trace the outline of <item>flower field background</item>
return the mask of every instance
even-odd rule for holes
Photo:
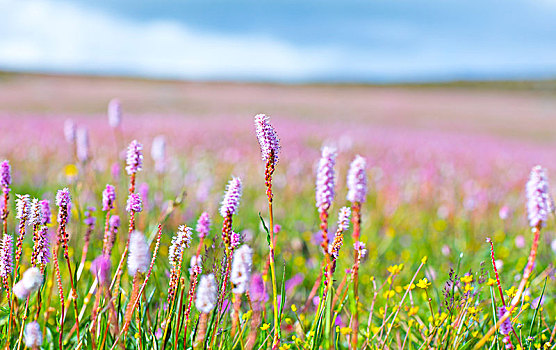
[[[155,82],[126,79],[3,75],[0,79],[0,156],[10,163],[9,199],[5,210],[1,265],[0,340],[6,348],[77,349],[275,348],[288,349],[390,349],[555,348],[554,258],[556,250],[555,223],[550,189],[556,185],[556,103],[551,86],[455,86],[433,87],[293,86],[249,84]],[[350,181],[366,188],[361,198],[349,194],[348,171],[357,154],[364,158],[363,177]],[[255,133],[254,116],[267,112],[282,148],[272,144],[273,133]],[[32,199],[50,201],[51,221]],[[354,235],[354,216],[360,212],[360,236]],[[331,245],[323,244],[323,222]],[[269,186],[271,182],[272,220],[269,211]],[[21,214],[28,202],[28,218]],[[41,219],[32,217],[35,207]]]

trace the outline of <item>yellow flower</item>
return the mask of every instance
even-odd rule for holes
[[[295,313],[297,310],[296,305],[294,304],[291,305],[291,310]]]
[[[395,291],[391,290],[387,290],[389,291],[384,292],[383,297],[387,299],[391,298],[395,295]]]
[[[467,293],[473,290],[475,288],[469,284],[466,284],[464,288],[464,293]]]
[[[427,289],[431,284],[427,279],[428,278],[424,278],[420,280],[419,281],[417,284],[418,287],[423,289]]]
[[[468,309],[469,314],[473,314],[472,315],[477,313],[478,311],[479,310],[475,307],[472,306],[468,308]]]
[[[466,275],[461,278],[461,282],[467,284],[472,282],[473,280],[473,275]]]
[[[252,312],[250,309],[249,311],[242,315],[242,319],[245,320],[251,319],[250,318],[252,314]]]
[[[403,288],[407,290],[408,289],[412,290],[417,286],[413,283],[410,285],[408,284]]]
[[[491,278],[489,278],[487,282],[488,287],[489,286],[493,286],[496,282],[496,280]]]
[[[417,314],[417,313],[419,309],[419,307],[417,306],[413,306],[412,308],[411,306],[408,312],[408,316],[412,316],[416,314]]]
[[[389,272],[393,275],[399,274],[403,268],[404,266],[404,264],[401,264],[397,265],[393,265],[387,268],[388,272]]]
[[[515,295],[517,291],[515,287],[513,285],[511,288],[505,291],[505,292],[510,298],[514,296]]]
[[[278,349],[283,350],[288,350],[292,347],[288,344],[284,344]]]
[[[395,289],[396,293],[400,293],[402,292],[402,288],[401,286],[397,286],[393,289]]]
[[[69,164],[64,167],[64,172],[65,176],[69,178],[73,178],[77,176],[79,172],[79,171],[76,165],[72,164]]]
[[[422,265],[423,264],[427,264],[426,263],[428,259],[427,255],[426,257],[425,255],[421,260]]]
[[[351,333],[352,331],[353,330],[349,327],[343,327],[340,329],[340,333],[343,335],[346,335]]]
[[[263,331],[265,331],[269,329],[270,327],[271,326],[267,323],[265,323],[259,328]]]

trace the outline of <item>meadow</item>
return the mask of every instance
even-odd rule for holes
[[[0,161],[5,160],[1,169],[3,231],[0,260],[0,342],[9,349],[182,349],[186,348],[265,349],[473,349],[554,349],[556,328],[554,255],[556,251],[554,208],[550,191],[556,184],[556,143],[551,126],[556,114],[556,102],[548,90],[454,87],[416,87],[294,86],[152,82],[118,79],[18,76],[0,78]]]

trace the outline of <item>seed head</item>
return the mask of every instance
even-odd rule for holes
[[[151,259],[150,255],[149,246],[147,242],[146,238],[142,233],[138,231],[134,231],[130,237],[129,251],[128,262],[128,272],[131,276],[135,276],[136,272],[146,273],[149,268]]]
[[[526,185],[527,204],[527,208],[529,224],[532,228],[545,225],[548,217],[548,213],[554,212],[554,203],[552,197],[551,197],[545,170],[539,166],[535,166],[530,173],[530,177]]]
[[[255,116],[255,121],[256,133],[261,150],[262,161],[268,162],[270,155],[273,150],[274,154],[274,164],[278,163],[278,154],[280,150],[280,146],[278,137],[276,132],[274,128],[270,123],[270,117],[263,114],[259,114]]]
[[[216,305],[217,297],[217,286],[216,281],[213,274],[201,276],[198,288],[197,295],[195,302],[197,309],[202,313],[209,314]]]
[[[322,154],[318,164],[316,186],[316,205],[320,213],[327,211],[330,207],[334,198],[335,176],[334,168],[337,152],[335,148],[325,146],[322,150]]]
[[[130,175],[134,174],[142,170],[143,156],[142,152],[143,148],[141,144],[137,140],[133,140],[129,145],[127,150],[126,163],[127,164],[126,169],[127,174]]]
[[[230,279],[233,284],[232,292],[236,294],[241,294],[245,293],[248,289],[250,280],[252,265],[252,249],[248,245],[244,244],[239,248],[235,251],[232,264],[231,273]]]
[[[228,216],[228,214],[236,214],[239,204],[242,193],[242,185],[240,177],[232,177],[227,186],[225,194],[221,204],[220,211],[221,216],[224,217]]]
[[[347,178],[348,192],[347,196],[347,200],[353,203],[362,203],[366,201],[367,186],[366,162],[364,158],[358,155],[357,155],[351,163]]]
[[[37,321],[32,321],[25,326],[24,335],[25,339],[25,343],[28,348],[37,348],[41,346],[43,341],[40,326]]]
[[[31,267],[25,271],[21,280],[15,285],[13,290],[15,295],[20,299],[25,299],[32,293],[39,289],[43,282],[43,275],[39,269],[35,267]]]

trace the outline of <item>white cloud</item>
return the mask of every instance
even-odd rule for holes
[[[256,36],[240,36],[204,33],[191,30],[181,23],[168,21],[136,22],[110,15],[100,11],[76,6],[69,3],[44,0],[19,1],[15,0],[0,0],[0,67],[11,69],[104,73],[109,72],[136,74],[144,76],[231,79],[236,78],[285,80],[307,78],[320,75],[334,67],[337,57],[333,50],[322,48],[301,48],[272,38]]]

